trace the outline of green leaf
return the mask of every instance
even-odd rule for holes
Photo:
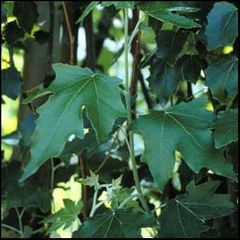
[[[80,17],[77,21],[76,24],[79,23],[81,23],[90,12],[96,8],[96,7],[99,3],[99,1],[93,1],[89,3],[83,12]]]
[[[141,160],[146,163],[147,163],[155,182],[162,192],[164,189],[165,185],[171,176],[175,162],[175,150],[179,151],[190,168],[197,173],[201,168],[206,167],[212,170],[217,174],[225,176],[230,178],[236,180],[231,164],[225,161],[222,151],[215,149],[212,134],[209,128],[210,128],[215,117],[213,112],[207,111],[204,107],[207,103],[207,98],[199,98],[187,103],[181,103],[175,106],[171,107],[164,111],[159,111],[151,110],[149,115],[140,116],[133,126],[134,131],[143,135],[145,150]]]
[[[64,230],[65,229],[69,227],[74,223],[77,218],[78,220],[78,216],[81,212],[83,205],[82,201],[79,201],[76,205],[72,200],[68,199],[64,199],[64,208],[61,209],[55,213],[51,215],[43,220],[44,223],[50,224],[47,231],[48,234],[58,229],[63,226]]]
[[[103,1],[102,0],[101,5],[105,7],[110,7],[108,6],[114,5],[117,9],[128,8],[134,8],[134,1],[124,1],[126,2],[122,1],[124,2],[120,1]]]
[[[69,136],[73,134],[77,137],[84,138],[82,112],[83,106],[87,108],[89,118],[96,133],[97,140],[100,142],[107,138],[114,125],[115,120],[119,117],[126,116],[125,110],[120,95],[120,91],[117,86],[122,82],[119,78],[111,77],[98,73],[93,73],[90,69],[61,64],[54,64],[53,67],[56,74],[56,78],[47,89],[41,91],[35,97],[31,96],[31,100],[38,97],[46,94],[53,93],[44,105],[37,109],[40,116],[36,121],[36,127],[32,136],[31,158],[26,167],[20,181],[22,181],[36,172],[41,165],[48,159],[60,155]]]
[[[11,66],[10,68],[4,69],[1,72],[1,80],[2,94],[3,94],[14,100],[16,100],[20,93],[21,83],[21,76],[19,72],[17,71],[15,67]]]
[[[197,186],[193,186],[193,181],[189,184],[187,189],[187,193],[183,195],[178,195],[175,200],[170,200],[160,216],[161,229],[159,233],[159,237],[174,238],[200,238],[200,233],[208,230],[209,226],[206,224],[206,220],[213,219],[229,215],[236,210],[236,206],[230,200],[230,195],[226,194],[214,194],[214,193],[221,183],[218,181],[210,181]]]
[[[167,102],[169,99],[175,92],[177,88],[178,82],[182,79],[181,70],[181,65],[178,63],[173,66],[170,66],[166,61],[162,59],[154,58],[150,69],[151,74],[147,80],[149,81],[150,87],[153,92],[156,93],[160,102],[163,103]]]
[[[178,58],[178,56],[182,49],[188,37],[188,33],[187,32],[179,31],[173,31],[167,30],[169,31],[161,31],[156,38],[157,46],[156,57],[159,58],[163,59],[173,66],[176,62]]]
[[[206,79],[205,83],[210,89],[213,95],[213,97],[219,101],[224,104],[231,100],[236,96],[238,89],[238,60],[239,59],[234,56],[230,56],[230,57],[223,58],[211,63],[205,71]]]
[[[120,209],[115,211],[107,211],[101,215],[97,215],[87,220],[81,225],[80,229],[73,234],[73,237],[78,238],[136,238],[141,237],[140,232],[141,227],[149,227],[155,224],[153,216],[146,213],[134,212],[124,209]]]
[[[14,4],[13,15],[16,16],[18,22],[20,27],[24,29],[26,32],[31,33],[34,23],[36,23],[38,18],[38,14],[37,7],[36,3],[35,3],[31,1],[15,1]]]
[[[213,50],[219,47],[222,47],[226,45],[232,45],[234,42],[238,34],[238,10],[233,4],[226,2],[219,2],[215,3],[213,8],[209,13],[207,17],[208,23],[204,32],[208,50]]]
[[[200,25],[191,19],[174,13],[172,13],[176,11],[179,13],[183,13],[194,12],[199,10],[198,8],[189,6],[189,4],[187,3],[182,2],[178,1],[172,2],[162,2],[158,1],[154,2],[152,1],[148,1],[139,4],[139,9],[142,10],[146,14],[163,22],[169,22],[179,27],[189,29],[193,28],[200,27]]]
[[[230,110],[222,112],[219,113],[215,122],[214,127],[215,128],[214,135],[215,146],[216,148],[220,148],[238,140],[238,110],[236,109],[230,109]]]

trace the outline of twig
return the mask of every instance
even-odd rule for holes
[[[83,185],[83,209],[82,211],[84,221],[87,217],[87,186],[85,185]],[[86,175],[85,177],[84,165],[82,156],[79,156],[80,170],[82,179],[85,179]]]
[[[70,42],[70,64],[73,65],[74,63],[74,50],[75,38],[72,31],[71,24],[70,25],[69,17],[66,5],[64,1],[62,1],[62,2],[64,13],[65,18],[67,26]]]
[[[103,167],[109,159],[111,154],[111,151],[117,139],[117,132],[108,150],[108,152],[105,157],[104,159],[94,172],[95,174],[99,173],[99,172]]]

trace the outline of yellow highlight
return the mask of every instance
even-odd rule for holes
[[[223,54],[230,54],[233,50],[233,46],[229,45],[228,45],[224,47],[223,50]]]
[[[2,136],[6,135],[16,130],[18,125],[17,114],[19,106],[20,101],[19,98],[16,100],[15,101],[3,95],[3,99],[5,103],[6,104],[2,104],[1,114],[2,114],[1,122],[2,130]],[[4,160],[8,161],[11,157],[13,152],[13,147],[5,144],[0,145],[2,146],[1,148],[4,152]]]
[[[211,102],[209,102],[205,105],[205,109],[209,110],[207,111],[212,111],[213,113],[214,110],[213,106]]]
[[[65,206],[64,205],[63,199],[70,199],[76,203],[82,198],[82,187],[81,183],[76,181],[74,176],[71,176],[70,180],[68,182],[64,183],[65,182],[58,183],[58,185],[59,187],[54,189],[53,194],[53,200],[52,209],[52,213],[54,213],[58,211]],[[68,188],[66,189],[64,189],[60,187]]]

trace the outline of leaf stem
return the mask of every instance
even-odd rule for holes
[[[89,215],[89,217],[92,217],[94,214],[96,210],[96,204],[98,192],[99,189],[97,188],[95,188],[95,190],[94,194],[92,207],[91,211]]]
[[[13,227],[9,225],[5,224],[2,223],[1,226],[2,227],[13,231],[17,233],[21,236],[22,236],[22,232],[16,228]]]
[[[129,47],[128,36],[128,8],[124,8],[124,17],[125,15],[124,24],[124,36],[125,42],[124,46],[125,66],[125,84],[126,96],[125,95],[126,102],[126,106],[128,115],[127,126],[127,130],[132,123],[132,118],[130,100],[129,76],[128,65],[129,67],[128,58]],[[134,151],[133,133],[130,129],[129,132],[129,143],[130,147],[129,151],[133,174],[134,180],[138,194],[141,203],[144,209],[148,212],[150,211],[146,202],[142,194],[138,175],[137,170],[137,168],[135,160]]]

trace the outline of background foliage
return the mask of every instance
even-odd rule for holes
[[[99,238],[164,237],[205,238],[238,237],[237,227],[238,117],[238,10],[235,2],[161,1],[132,2],[104,1],[53,2],[1,1],[2,56],[1,61],[2,110],[1,213],[1,236],[10,238],[21,237],[56,237]],[[129,87],[126,74],[129,70],[129,81]]]

